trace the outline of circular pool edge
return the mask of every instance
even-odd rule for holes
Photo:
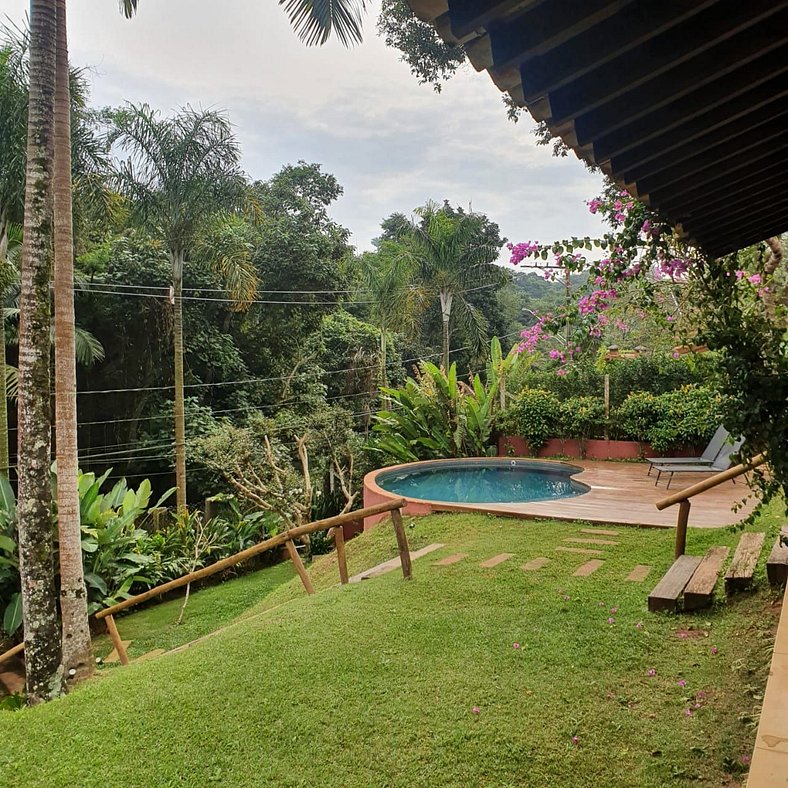
[[[402,513],[412,515],[429,514],[438,511],[476,511],[482,513],[488,513],[496,511],[493,507],[507,506],[502,502],[455,502],[430,499],[415,498],[394,493],[380,486],[377,482],[378,476],[408,470],[427,469],[433,467],[450,466],[486,465],[490,464],[508,466],[519,464],[531,466],[540,466],[544,469],[560,467],[561,469],[571,471],[568,475],[572,482],[585,488],[581,495],[591,491],[591,486],[572,477],[585,471],[583,467],[562,461],[522,457],[474,457],[419,461],[378,468],[366,474],[363,481],[363,503],[365,507],[403,498],[407,503]],[[388,517],[387,513],[365,519],[364,530],[369,530],[378,522]],[[509,502],[515,505],[519,502]]]

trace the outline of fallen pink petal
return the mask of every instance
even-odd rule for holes
[[[479,714],[481,710],[480,707],[476,706],[474,706],[471,711],[472,711],[473,714]]]
[[[656,669],[652,668],[647,671],[647,675],[650,677],[656,676]]]
[[[686,680],[682,679],[679,679],[678,682],[677,682],[680,687],[686,687],[687,683]]]

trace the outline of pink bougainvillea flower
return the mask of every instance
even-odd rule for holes
[[[566,601],[570,600],[572,598],[568,595],[563,595],[563,599]]]
[[[696,709],[700,709],[702,706],[702,704],[698,702],[697,701],[694,705],[695,710]]]
[[[619,607],[615,606],[610,609],[611,614],[614,614],[618,612],[618,608]]]
[[[688,708],[686,709],[685,710],[685,716],[690,717],[694,716],[693,715],[693,713],[692,709]]]
[[[756,273],[748,277],[747,278],[750,283],[755,285],[756,284],[761,284],[762,282],[762,277],[761,275]]]
[[[571,741],[574,746],[578,746],[580,741],[579,736],[575,735],[573,735]]]
[[[481,710],[480,707],[476,706],[473,706],[471,710],[473,714],[479,714]]]
[[[587,202],[588,208],[590,213],[595,214],[598,212],[599,208],[603,205],[603,201],[599,198],[595,198]]]
[[[642,627],[642,622],[638,622],[635,624],[635,628],[637,629],[641,629]]]
[[[608,620],[607,619],[609,625],[611,625],[615,623],[615,619],[613,617],[609,617]]]
[[[710,651],[710,652],[712,655],[716,655],[718,652],[718,648],[715,646],[711,646]]]
[[[745,765],[749,765],[751,760],[750,756],[746,754],[743,754],[740,759],[742,764]]]
[[[673,352],[672,356],[674,359],[678,359],[680,356],[681,355],[677,352]]]
[[[513,644],[513,649],[517,650],[521,648],[520,643],[516,642],[514,643]]]
[[[736,270],[735,275],[737,280],[741,280],[746,274],[747,273],[743,270]]]
[[[650,668],[647,672],[647,676],[652,677],[656,676],[656,669],[652,668]]]
[[[686,687],[687,683],[686,680],[682,679],[679,679],[678,682],[677,682],[680,687]]]
[[[603,601],[599,601],[598,604],[599,607],[605,607],[605,603]]]
[[[706,692],[701,690],[696,693],[696,698],[701,700],[706,698]]]

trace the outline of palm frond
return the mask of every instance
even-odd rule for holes
[[[101,361],[105,358],[105,352],[102,344],[92,333],[79,327],[75,327],[75,351],[77,361],[84,366],[90,366]]]
[[[138,0],[119,0],[119,6],[121,11],[127,19],[132,18],[136,13],[138,4]]]
[[[366,8],[366,0],[279,0],[279,5],[283,6],[298,37],[308,46],[324,45],[333,32],[342,45],[349,46],[360,43],[362,39],[362,16]]]
[[[18,369],[11,365],[6,364],[5,368],[6,388],[6,395],[7,399],[16,400],[18,395]]]

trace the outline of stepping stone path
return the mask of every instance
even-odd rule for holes
[[[120,662],[120,659],[116,649],[113,648],[109,655],[102,661],[105,663],[111,663]],[[128,651],[128,648],[132,641],[130,640],[121,640],[124,650]]]
[[[606,546],[618,546],[620,543],[616,541],[599,539],[589,538],[567,538],[562,541],[573,543]]]
[[[465,553],[457,553],[444,558],[434,563],[435,566],[448,566],[457,563],[462,560],[469,555]]]
[[[581,548],[571,547],[564,547],[560,546],[555,548],[556,551],[580,554],[589,555],[595,555],[599,556],[604,555],[603,551],[599,550]]]
[[[595,572],[603,565],[604,561],[597,559],[592,559],[578,568],[572,575],[576,577],[585,577]]]
[[[586,534],[608,536],[619,536],[620,532],[611,530],[588,528],[584,528],[579,532]]]
[[[385,574],[401,567],[400,557],[396,557],[349,578],[349,583],[354,583],[358,582]],[[428,554],[447,546],[442,543],[435,543],[410,553],[411,561]]]
[[[514,554],[508,553],[503,553],[486,560],[486,561],[480,563],[480,567],[485,568],[492,568],[508,560],[514,556]]]
[[[540,569],[547,565],[550,561],[550,559],[545,557],[538,557],[528,562],[520,567],[524,570],[528,571],[532,571]]]
[[[646,579],[652,568],[648,565],[637,565],[626,578],[627,581],[636,582],[641,582]]]

